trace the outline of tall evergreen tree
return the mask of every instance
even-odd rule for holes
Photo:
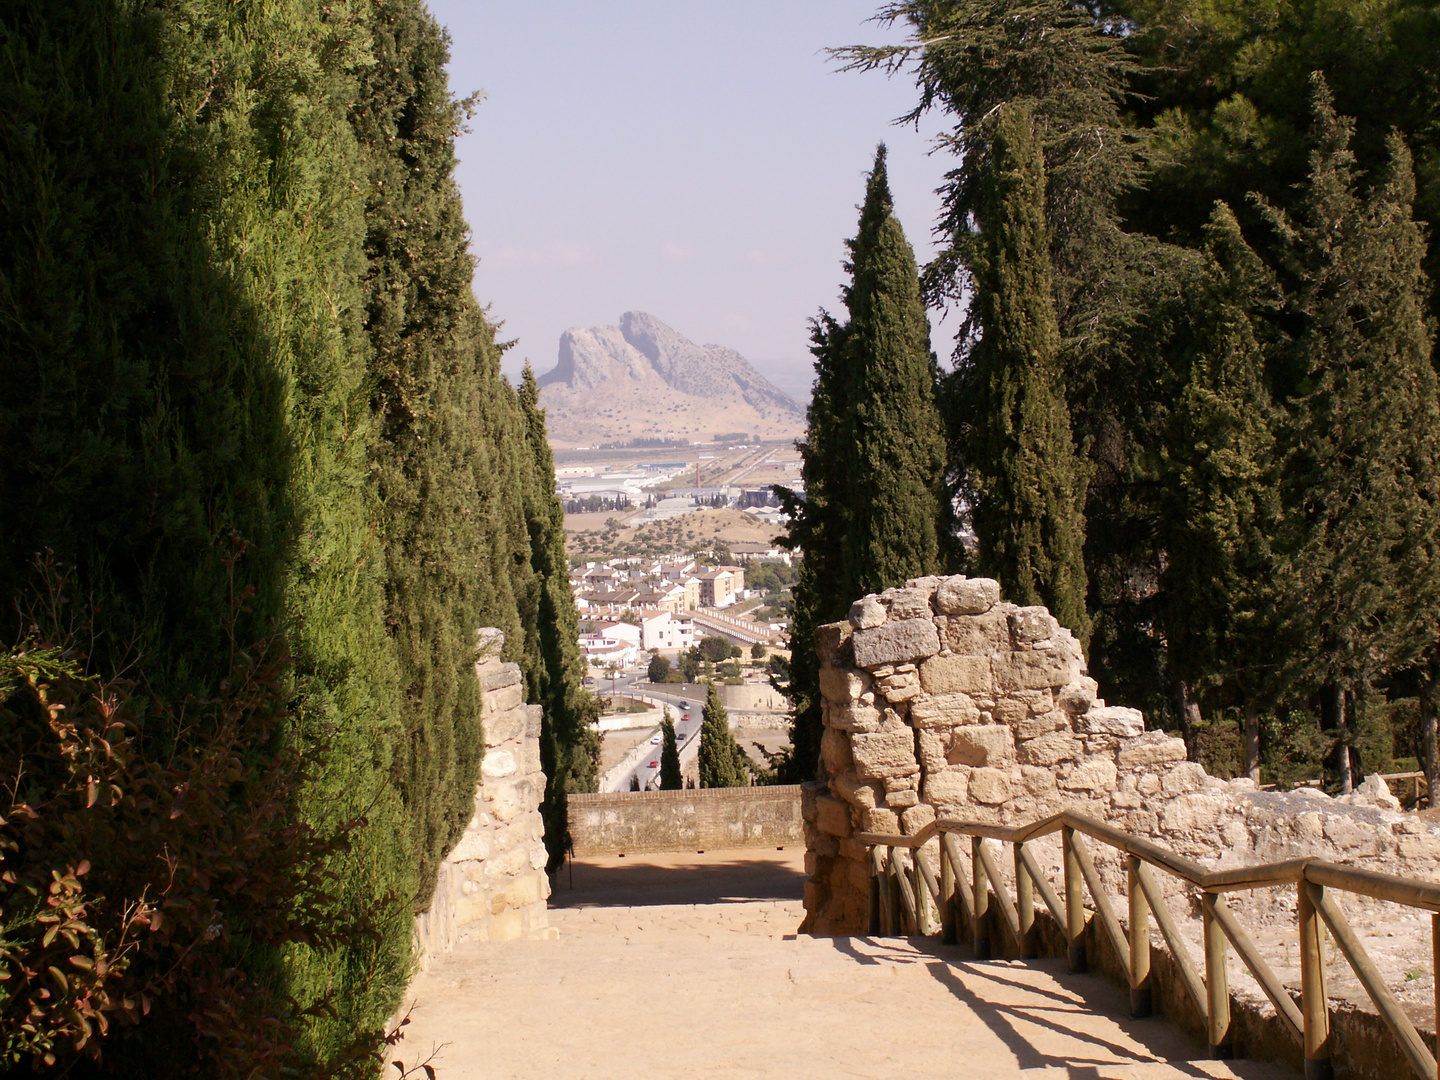
[[[1029,105],[1014,102],[1000,107],[992,149],[993,163],[981,225],[982,255],[976,259],[974,304],[978,307],[984,334],[971,355],[972,368],[965,372],[968,438],[961,438],[982,569],[999,579],[1011,601],[1045,605],[1084,642],[1089,632],[1083,552],[1087,470],[1075,451],[1060,364],[1060,338],[1052,293],[1043,160]]]
[[[533,470],[526,505],[530,541],[530,562],[538,587],[535,678],[534,699],[542,705],[541,758],[548,782],[542,807],[551,862],[557,866],[567,849],[566,796],[569,792],[593,792],[597,787],[599,736],[595,723],[599,714],[599,701],[583,687],[584,665],[579,649],[578,613],[569,580],[569,564],[566,556],[563,506],[555,491],[554,459],[547,440],[544,411],[540,408],[538,384],[527,362],[518,396]]]
[[[703,708],[698,763],[700,784],[701,788],[734,787],[748,786],[750,780],[749,771],[744,753],[739,747],[729,726],[728,715],[715,685],[710,682]]]
[[[814,628],[844,616],[854,599],[942,569],[954,561],[950,506],[946,484],[944,435],[936,400],[937,367],[929,346],[929,327],[912,250],[893,211],[882,144],[867,182],[856,238],[847,241],[850,282],[841,291],[850,318],[842,325],[823,312],[811,328],[817,378],[809,411],[807,437],[800,445],[805,492],[802,500],[783,487],[776,489],[793,521],[785,542],[805,555],[794,591],[789,692],[794,708],[791,757],[782,771],[789,779],[808,779],[817,769],[821,726]]]
[[[663,711],[662,718],[662,746],[660,762],[660,790],[681,790],[684,785],[676,733],[670,710],[667,705]]]
[[[1281,688],[1279,657],[1284,650],[1305,647],[1303,642],[1289,638],[1275,616],[1275,546],[1280,519],[1279,482],[1282,462],[1275,435],[1282,419],[1267,390],[1267,362],[1283,339],[1272,323],[1279,299],[1274,275],[1248,245],[1228,205],[1216,206],[1207,234],[1204,269],[1196,288],[1194,352],[1189,378],[1176,403],[1164,443],[1163,513],[1158,517],[1168,561],[1161,582],[1164,599],[1164,625],[1171,665],[1187,687],[1217,689],[1220,702],[1239,704],[1245,717],[1245,772],[1259,780],[1258,712],[1274,703]]]
[[[1291,398],[1281,490],[1286,509],[1279,566],[1279,613],[1287,624],[1301,629],[1309,647],[1291,654],[1290,674],[1298,688],[1318,695],[1323,726],[1335,736],[1334,768],[1342,791],[1351,784],[1349,704],[1362,698],[1378,674],[1406,666],[1435,642],[1432,613],[1437,601],[1434,555],[1440,528],[1440,412],[1424,306],[1428,285],[1423,273],[1424,237],[1411,212],[1414,186],[1409,152],[1397,134],[1390,138],[1390,166],[1378,187],[1364,196],[1357,190],[1349,120],[1336,115],[1327,85],[1317,74],[1314,81],[1315,142],[1308,179],[1295,215],[1262,202],[1262,210],[1279,237],[1287,314],[1297,328],[1281,362]]]

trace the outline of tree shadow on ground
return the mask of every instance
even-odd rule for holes
[[[800,901],[806,877],[796,853],[767,852],[755,855],[733,851],[672,856],[579,860],[570,862],[555,874],[549,907],[559,908],[718,904],[763,901]]]

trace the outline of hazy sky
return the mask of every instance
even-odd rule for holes
[[[838,72],[825,47],[898,40],[904,32],[867,23],[877,0],[735,0],[705,4],[682,0],[529,0],[522,4],[472,0],[431,0],[432,11],[452,35],[451,85],[458,97],[480,88],[488,94],[459,145],[459,178],[478,264],[475,294],[519,344],[507,355],[506,371],[517,372],[527,357],[541,374],[555,365],[559,335],[568,327],[614,324],[625,309],[646,310],[697,342],[736,348],[766,375],[791,392],[811,381],[807,321],[821,307],[837,310],[844,239],[854,234],[863,185],[877,142],[887,141],[895,208],[922,262],[927,258],[946,156],[926,154],[942,119],[929,117],[920,130],[891,124],[914,104],[916,92],[909,77]],[[943,360],[950,346],[933,342]]]

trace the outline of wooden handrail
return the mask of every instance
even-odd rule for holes
[[[1154,917],[1190,998],[1205,1021],[1213,1054],[1224,1057],[1230,1050],[1230,999],[1225,974],[1226,947],[1231,945],[1269,999],[1288,1031],[1302,1043],[1308,1078],[1330,1075],[1330,1028],[1319,922],[1323,923],[1422,1080],[1440,1080],[1435,1058],[1400,1006],[1327,889],[1335,889],[1432,912],[1432,948],[1440,965],[1440,884],[1371,871],[1312,857],[1214,871],[1149,841],[1069,810],[1017,827],[949,818],[936,819],[909,836],[861,832],[855,838],[871,849],[873,924],[890,933],[902,931],[905,916],[918,934],[929,932],[929,898],[937,901],[945,942],[954,943],[959,925],[968,926],[979,954],[988,955],[987,919],[990,893],[994,893],[1005,924],[1023,955],[1030,946],[1035,890],[1069,939],[1072,970],[1085,970],[1083,890],[1089,890],[1101,928],[1132,991],[1132,1009],[1149,1011],[1149,943],[1145,925]],[[1298,888],[1297,918],[1301,949],[1301,1005],[1297,1005],[1224,901],[1224,892],[1292,884]],[[1203,982],[1149,868],[1159,868],[1200,890],[1207,977]],[[1124,932],[1081,835],[1127,854],[1132,932]],[[1030,840],[1062,831],[1066,892],[1063,904],[1027,846]],[[1012,899],[985,840],[1014,846],[1017,897]],[[923,846],[938,836],[942,850],[938,875]],[[970,875],[963,873],[961,836],[971,837]],[[912,850],[912,873],[904,873],[897,854]],[[1440,986],[1437,982],[1437,1017],[1440,1021]]]

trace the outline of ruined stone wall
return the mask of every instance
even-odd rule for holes
[[[800,786],[754,787],[571,795],[568,800],[568,824],[576,856],[719,850],[750,847],[776,848],[800,844],[803,838]]]
[[[480,684],[486,749],[474,804],[474,814],[459,842],[442,863],[430,909],[415,920],[414,946],[422,967],[427,956],[468,940],[492,941],[552,936],[545,902],[550,893],[542,817],[539,810],[545,786],[539,751],[541,707],[524,703],[523,677],[517,665],[499,660],[505,637],[499,631],[486,629],[479,632],[480,655],[475,671]]]
[[[819,934],[864,932],[868,917],[868,871],[857,831],[912,834],[940,815],[1016,826],[1070,808],[1154,841],[1214,868],[1314,855],[1393,873],[1434,876],[1440,866],[1440,833],[1404,813],[1377,778],[1342,800],[1308,789],[1287,793],[1260,792],[1250,780],[1221,781],[1187,760],[1183,740],[1147,728],[1140,711],[1105,704],[1088,675],[1079,643],[1043,608],[1005,604],[993,579],[923,578],[855,602],[848,620],[818,630],[824,720],[822,781],[806,786],[803,808],[807,846],[806,931]],[[1235,900],[1236,909],[1287,906],[1293,908],[1293,890],[1259,890]],[[1117,895],[1123,895],[1123,862],[1101,845],[1091,845],[1097,864]],[[1037,854],[1059,877],[1059,843],[1038,841]],[[1160,875],[1172,893],[1181,889],[1168,875]]]

